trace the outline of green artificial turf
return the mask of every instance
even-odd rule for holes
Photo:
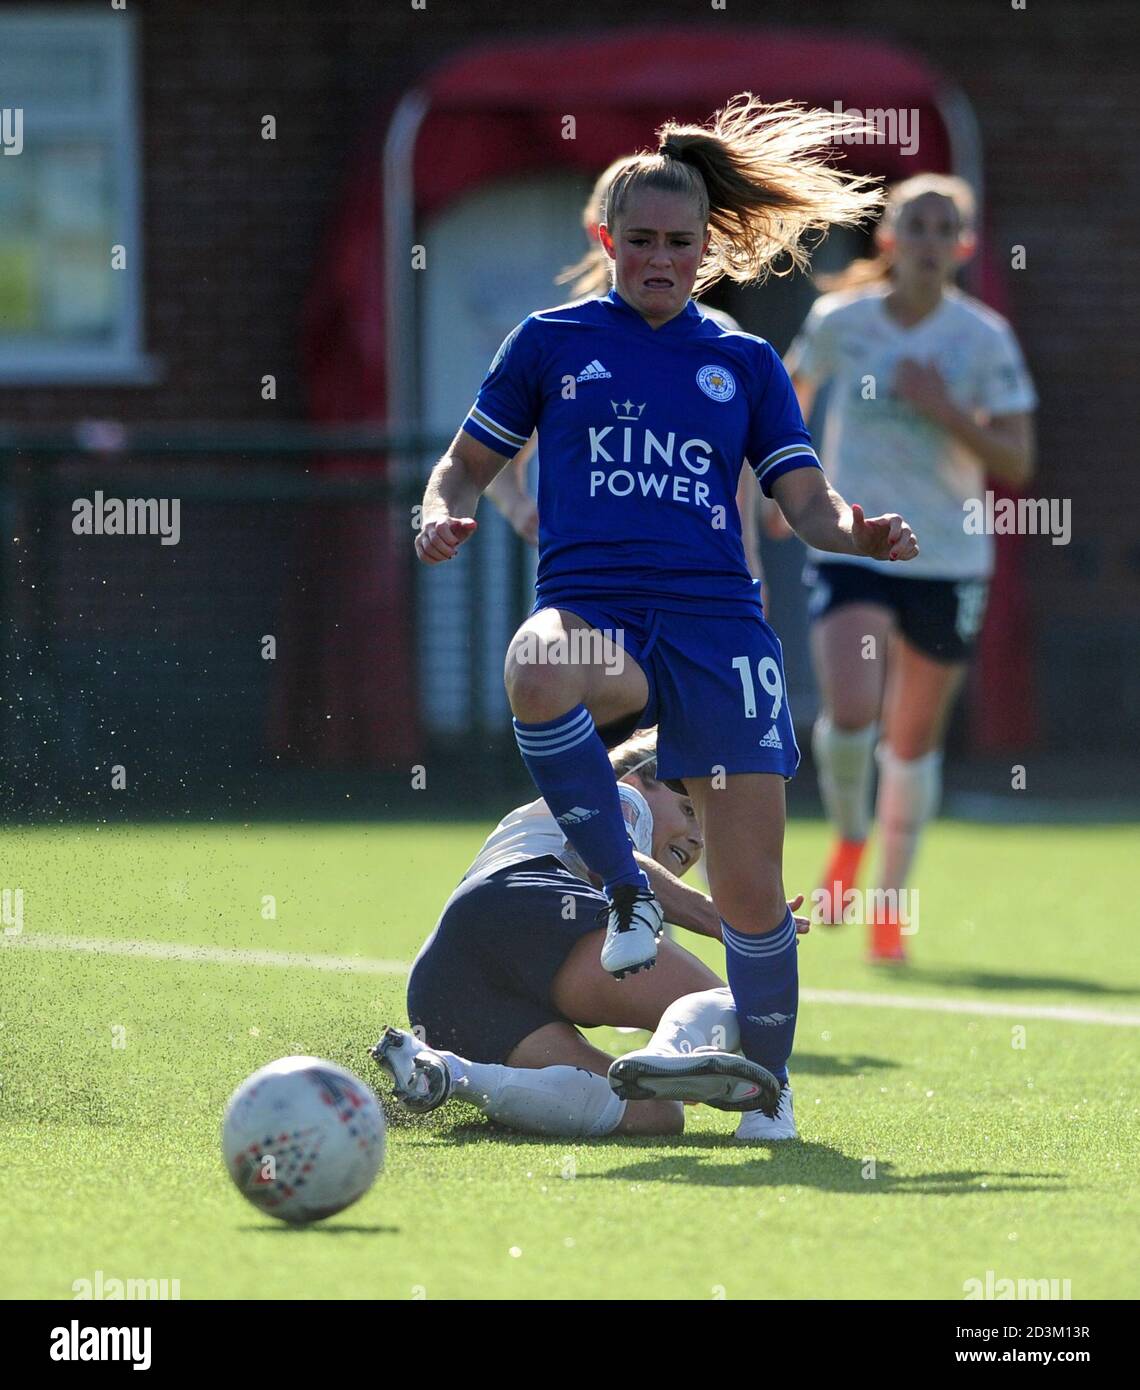
[[[0,941],[0,1297],[70,1298],[75,1280],[178,1279],[181,1298],[833,1298],[961,1298],[969,1278],[1069,1279],[1072,1298],[1134,1298],[1140,1290],[1132,1249],[1137,1211],[1136,1026],[803,1002],[792,1072],[801,1142],[756,1148],[733,1144],[731,1115],[692,1107],[685,1136],[668,1140],[545,1141],[506,1134],[457,1106],[415,1122],[391,1115],[386,1171],[351,1210],[307,1230],[289,1230],[243,1202],[220,1165],[218,1124],[227,1096],[245,1075],[276,1057],[301,1052],[330,1057],[384,1088],[366,1052],[386,1022],[405,1022],[402,976],[30,949],[33,936],[129,940],[409,961],[488,828],[483,825],[89,827],[4,833],[0,888],[23,889],[23,938]],[[1059,1005],[1135,1017],[1140,989],[1132,925],[1120,910],[1119,872],[1134,851],[1135,827],[994,827],[942,822],[930,830],[920,865],[921,918],[908,969],[885,973],[863,964],[861,930],[815,928],[800,948],[803,986],[1003,1006]],[[787,890],[810,890],[827,845],[824,826],[811,821],[788,828]],[[600,1030],[590,1036],[613,1051],[637,1045],[639,1037]],[[700,952],[722,967],[714,943]]]

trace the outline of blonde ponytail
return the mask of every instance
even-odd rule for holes
[[[876,179],[834,168],[831,162],[837,135],[867,131],[861,118],[787,102],[769,105],[747,92],[734,97],[703,126],[667,122],[658,130],[659,152],[635,154],[620,162],[606,190],[604,220],[612,231],[631,192],[646,187],[695,196],[702,222],[708,225],[711,243],[696,276],[694,298],[725,276],[743,285],[808,268],[811,252],[832,225],[855,226],[881,209],[883,196]]]

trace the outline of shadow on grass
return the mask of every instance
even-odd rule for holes
[[[803,1142],[733,1145],[734,1161],[718,1162],[714,1152],[691,1153],[694,1148],[724,1152],[727,1136],[696,1135],[684,1138],[651,1141],[658,1147],[671,1147],[675,1151],[611,1168],[603,1173],[578,1173],[576,1181],[656,1182],[718,1187],[802,1187],[823,1191],[867,1196],[906,1195],[975,1196],[1007,1192],[1062,1191],[1065,1185],[1062,1174],[954,1170],[916,1174],[900,1174],[890,1162],[876,1161],[873,1176],[864,1176],[869,1160],[852,1157],[823,1144]],[[741,1164],[739,1153],[745,1152],[751,1161]]]
[[[834,1077],[859,1076],[866,1072],[899,1068],[902,1064],[891,1059],[861,1054],[843,1054],[832,1056],[821,1054],[801,1053],[797,1051],[789,1065],[797,1077],[801,1075],[827,1076]]]
[[[909,966],[899,976],[910,982],[1005,992],[1018,991],[1060,991],[1089,996],[1135,997],[1140,995],[1140,987],[1133,985],[1109,985],[1098,982],[1062,976],[1003,974],[954,968],[919,967]]]
[[[334,1236],[351,1234],[374,1235],[390,1235],[399,1234],[402,1228],[390,1226],[344,1224],[330,1225],[322,1221],[304,1224],[276,1223],[272,1226],[262,1225],[248,1225],[237,1228],[243,1233],[287,1235],[313,1235]]]
[[[578,1154],[574,1181],[678,1184],[715,1187],[798,1187],[864,1196],[913,1195],[983,1196],[998,1193],[1066,1190],[1065,1174],[977,1169],[901,1174],[892,1163],[876,1160],[873,1177],[864,1175],[870,1159],[854,1157],[824,1144],[798,1141],[774,1143],[736,1144],[728,1134],[693,1134],[670,1137],[612,1137],[583,1141],[516,1134],[487,1123],[463,1123],[439,1134],[459,1147],[492,1143],[515,1147],[531,1147],[551,1154],[555,1174],[561,1154],[585,1141],[590,1149],[606,1155],[628,1153],[631,1160],[599,1172],[582,1172],[583,1160]]]

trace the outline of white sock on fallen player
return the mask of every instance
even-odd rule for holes
[[[877,816],[881,860],[877,881],[881,889],[898,890],[906,885],[922,828],[937,812],[941,791],[942,754],[939,749],[911,761],[899,758],[883,743],[876,753],[880,768]]]
[[[711,1046],[726,1052],[738,1052],[740,1047],[740,1034],[732,991],[724,987],[683,996],[665,1010],[653,1035],[643,1050],[650,1052],[684,1053],[701,1046]]]
[[[860,730],[848,731],[836,729],[827,715],[820,715],[812,728],[812,747],[821,795],[827,815],[839,836],[846,840],[860,842],[867,840],[871,819],[870,792],[874,746],[878,728],[874,723]]]
[[[563,1137],[600,1137],[614,1132],[624,1115],[627,1104],[613,1093],[606,1078],[569,1065],[533,1069],[472,1062],[445,1051],[439,1051],[451,1071],[453,1083],[452,1099],[472,1105],[498,1123],[523,1133]]]

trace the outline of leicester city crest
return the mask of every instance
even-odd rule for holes
[[[701,367],[697,374],[697,383],[702,391],[713,400],[726,402],[734,396],[736,389],[736,384],[732,375],[726,368],[711,365]]]

